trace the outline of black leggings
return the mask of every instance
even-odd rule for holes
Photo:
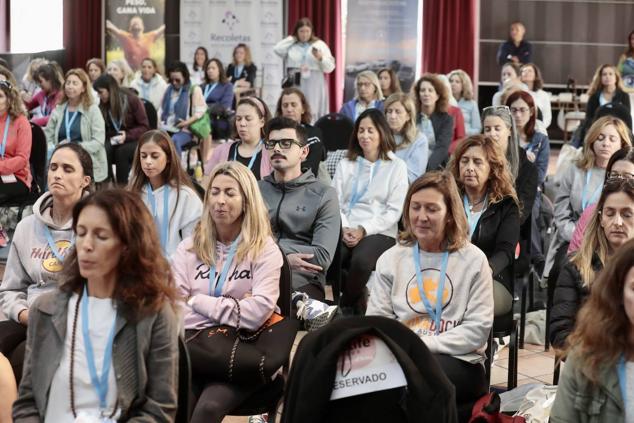
[[[27,195],[30,191],[28,187],[18,178],[16,182],[8,183],[4,183],[0,178],[0,203],[16,197]]]
[[[379,257],[388,249],[395,245],[395,239],[386,235],[376,234],[364,237],[356,246],[351,249],[344,244],[341,245],[342,259],[342,265],[343,269],[347,269],[347,274],[344,280],[343,287],[343,294],[341,300],[342,305],[347,306],[353,306],[360,298]]]
[[[455,387],[456,397],[456,402],[459,404],[469,402],[473,402],[488,392],[485,372],[484,367],[481,363],[469,363],[449,355],[441,354],[434,354],[434,356],[439,363],[445,374]]]
[[[26,327],[12,320],[8,320],[0,322],[0,352],[7,357],[13,369],[16,379],[17,384],[19,385],[22,373],[25,349],[26,333]]]
[[[116,168],[116,177],[115,181],[119,184],[127,184],[129,175],[134,157],[134,155],[137,145],[137,141],[127,141],[122,144],[118,144],[112,145],[109,138],[105,143],[105,147],[108,163],[108,173],[111,178],[113,177],[112,166],[114,164]]]

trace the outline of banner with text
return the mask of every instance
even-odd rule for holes
[[[383,68],[392,68],[396,73],[404,92],[408,92],[418,74],[419,61],[418,57],[421,50],[422,28],[420,23],[422,0],[408,0],[347,0],[345,80],[344,91],[344,102],[354,97],[355,88],[354,83],[357,74],[362,71],[369,70],[377,72]]]
[[[165,26],[165,0],[106,0],[105,4],[106,30],[105,48],[106,52],[106,62],[120,59],[125,60],[133,71],[139,71],[144,58],[149,57],[156,61],[160,71],[164,73],[165,51],[165,40],[164,36]]]
[[[240,43],[246,43],[251,51],[253,61],[257,67],[257,73],[255,86],[262,89],[262,97],[269,107],[274,106],[281,90],[280,86],[283,76],[282,61],[273,51],[273,46],[284,36],[283,19],[283,0],[244,0],[238,1],[216,0],[181,0],[180,17],[180,52],[181,60],[189,65],[193,63],[194,52],[198,46],[206,47],[210,56],[218,58],[226,67],[232,60],[233,48]]]

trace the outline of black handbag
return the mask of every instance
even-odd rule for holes
[[[275,373],[288,361],[298,328],[298,321],[274,313],[263,326],[256,331],[250,333],[240,328],[240,308],[238,300],[230,296],[223,296],[235,301],[238,313],[238,321],[236,327],[226,325],[216,326],[200,330],[186,330],[186,342],[191,360],[193,373],[214,381],[244,384],[270,382]]]

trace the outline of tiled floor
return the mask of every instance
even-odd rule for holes
[[[551,348],[548,352],[544,352],[544,346],[540,345],[524,344],[525,349],[520,349],[518,353],[519,358],[518,367],[518,386],[531,383],[543,383],[552,384],[554,367],[554,352]],[[508,375],[508,348],[505,348],[499,352],[498,359],[493,363],[491,375],[491,385],[498,388],[506,388]]]

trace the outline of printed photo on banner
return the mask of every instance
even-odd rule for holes
[[[355,93],[355,79],[358,73],[368,70],[377,72],[385,68],[391,68],[396,74],[400,82],[403,92],[409,92],[417,74],[417,70],[420,54],[419,41],[421,37],[419,21],[420,17],[419,8],[419,0],[383,0],[372,3],[372,7],[368,7],[367,0],[348,0],[347,5],[345,74],[344,101],[352,99]]]
[[[105,46],[107,63],[116,60],[125,60],[134,72],[140,70],[143,59],[149,57],[156,61],[160,71],[164,73],[165,53],[165,39],[164,35],[165,27],[165,0],[106,0],[105,5],[106,24],[105,25],[106,31]]]

